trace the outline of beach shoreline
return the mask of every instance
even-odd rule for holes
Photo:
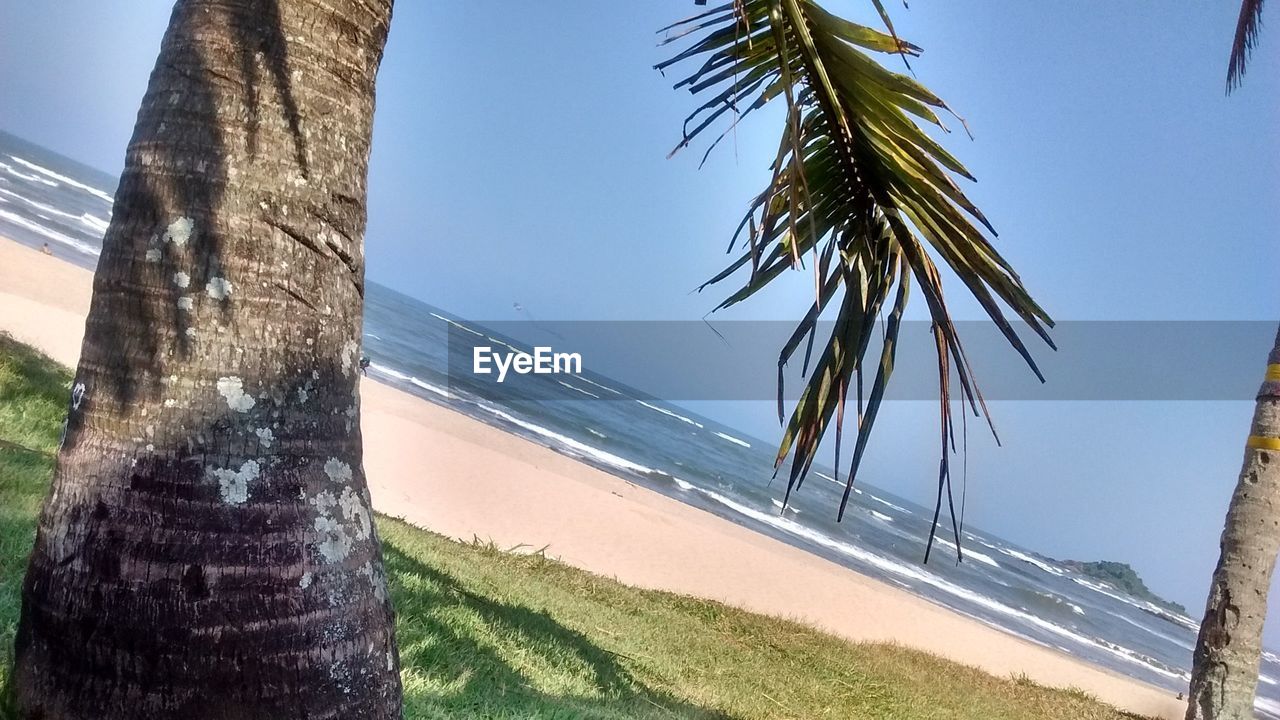
[[[707,598],[757,612],[794,619],[854,641],[891,642],[922,650],[1002,676],[1023,675],[1043,685],[1078,688],[1124,710],[1152,717],[1180,719],[1186,707],[1173,694],[1019,638],[831,562],[441,406],[367,378],[361,386],[365,465],[375,509],[452,538],[489,541],[500,547],[539,549],[569,564],[632,585]],[[8,240],[0,239],[0,329],[74,368],[92,289],[90,271]]]

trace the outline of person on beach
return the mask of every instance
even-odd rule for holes
[[[53,254],[47,242],[42,245],[41,252],[44,254],[50,256]]]
[[[367,355],[361,357],[359,363],[359,369],[363,375],[367,376],[367,370],[371,364],[371,360]]]

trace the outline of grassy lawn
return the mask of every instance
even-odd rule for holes
[[[407,717],[415,720],[431,718],[776,718],[1038,720],[1104,720],[1132,718],[1077,692],[1046,689],[1024,680],[999,678],[919,652],[891,646],[850,643],[798,625],[683,596],[635,589],[534,555],[509,553],[489,546],[461,544],[391,519],[378,517],[398,619]],[[68,394],[70,372],[0,334],[0,686],[8,674],[19,607],[20,583],[33,539],[35,514],[48,483]]]

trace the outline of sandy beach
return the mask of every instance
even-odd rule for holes
[[[369,379],[362,386],[366,468],[376,509],[453,538],[492,540],[497,546],[540,548],[569,564],[631,584],[714,599],[757,612],[792,618],[856,641],[894,642],[933,653],[1001,675],[1023,674],[1044,685],[1079,688],[1126,711],[1173,720],[1182,717],[1186,707],[1171,694],[1017,638],[715,516],[630,483],[525,440]],[[91,292],[91,272],[0,238],[0,329],[75,367]]]

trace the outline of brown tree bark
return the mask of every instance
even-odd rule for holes
[[[392,613],[362,465],[358,382],[362,317],[366,183],[376,76],[390,21],[392,0],[179,0],[139,113],[101,257],[64,439],[24,586],[14,679],[16,705],[23,719],[399,718],[402,708]]]
[[[1194,656],[1187,720],[1250,720],[1255,717],[1254,702],[1260,666],[1261,638],[1267,610],[1267,597],[1280,543],[1280,333],[1268,361],[1267,376],[1259,392],[1243,465],[1228,511],[1221,540],[1221,554],[1213,578]]]

